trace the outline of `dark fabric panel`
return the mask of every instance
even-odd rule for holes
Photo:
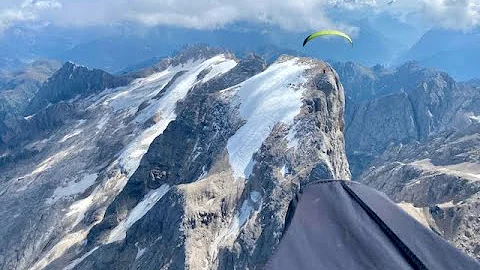
[[[409,265],[397,251],[395,247],[379,228],[356,202],[351,200],[349,196],[343,189],[339,182],[329,182],[307,186],[300,198],[292,221],[277,250],[265,269],[303,269],[307,270],[312,269],[356,269],[360,270],[383,269],[412,269]]]
[[[411,217],[398,206],[390,201],[387,196],[371,189],[358,183],[352,183],[350,187],[388,226],[416,255],[426,266],[429,269],[480,269],[480,264],[457,249],[452,245],[430,230],[426,228]]]
[[[397,250],[410,265],[413,269],[420,270],[428,270],[421,260],[412,251],[389,227],[364,201],[356,195],[344,180],[341,184],[345,191],[356,201],[375,223],[379,226],[382,231],[390,240],[395,246]]]
[[[412,269],[393,243],[367,214],[356,201],[352,199],[342,187],[340,181],[325,181],[307,185],[300,197],[291,222],[277,249],[265,269],[285,270],[304,269],[359,269]],[[381,193],[357,183],[348,182],[350,187],[390,228],[420,259],[430,269],[480,269],[479,265],[432,232],[422,226]]]

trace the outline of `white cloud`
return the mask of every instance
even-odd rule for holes
[[[62,7],[60,2],[56,0],[28,0],[23,2],[14,0],[3,0],[0,4],[0,31],[13,24],[24,21],[33,21],[37,19],[43,19],[39,16],[44,10],[59,9]]]
[[[15,0],[0,0],[0,29],[22,21],[46,21],[59,25],[101,25],[125,22],[138,22],[150,25],[173,25],[194,28],[213,28],[237,21],[266,22],[288,29],[312,29],[328,27],[334,27],[354,32],[354,28],[349,28],[342,18],[337,16],[333,19],[329,11],[333,10],[337,13],[346,10],[365,14],[386,12],[395,16],[404,17],[411,13],[419,14],[425,21],[437,26],[449,28],[462,29],[474,27],[480,25],[480,0],[400,0],[394,1],[386,0],[258,0],[134,0],[29,0],[22,2]]]
[[[424,13],[427,18],[445,28],[458,29],[468,29],[479,26],[480,22],[480,0],[423,0],[424,4]]]

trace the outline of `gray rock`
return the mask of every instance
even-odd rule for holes
[[[360,176],[358,180],[384,192],[395,201],[410,203],[419,208],[428,209],[434,221],[430,226],[440,233],[443,237],[471,256],[480,259],[480,252],[477,247],[480,237],[478,230],[480,219],[479,203],[480,187],[480,125],[476,125],[465,130],[454,132],[446,132],[436,135],[427,143],[412,143],[404,145],[390,147],[382,156],[373,162],[373,166]]]

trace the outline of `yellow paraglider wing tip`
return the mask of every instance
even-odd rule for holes
[[[334,35],[342,37],[349,41],[353,47],[353,42],[349,35],[337,30],[323,30],[311,34],[304,40],[303,45],[304,46],[311,40],[318,37],[323,36],[330,35]]]

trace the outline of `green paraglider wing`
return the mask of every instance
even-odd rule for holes
[[[303,46],[305,46],[307,42],[317,37],[328,35],[334,35],[342,37],[346,39],[353,45],[353,42],[351,38],[346,34],[340,31],[336,30],[323,30],[321,31],[320,31],[313,33],[306,38],[303,43]]]

